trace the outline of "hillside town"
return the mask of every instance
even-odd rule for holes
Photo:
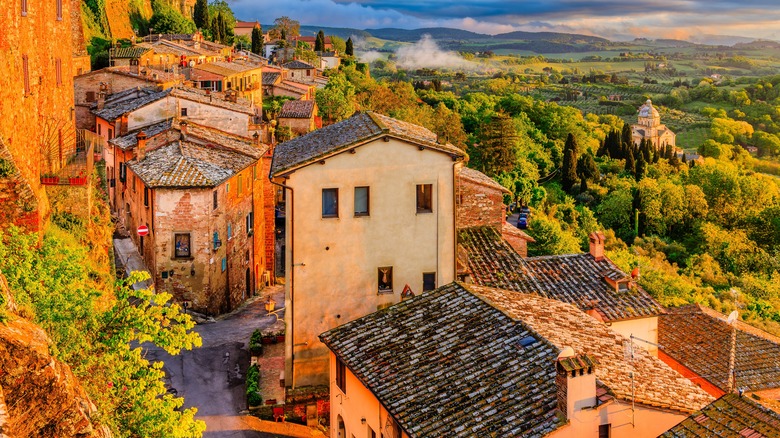
[[[182,34],[152,32],[108,49],[108,66],[92,70],[83,41],[71,37],[80,2],[7,2],[13,24],[0,40],[4,86],[0,88],[0,228],[21,230],[42,239],[58,208],[70,198],[69,215],[89,214],[100,203],[110,217],[111,261],[124,276],[138,270],[149,274],[131,286],[170,298],[169,307],[198,322],[203,338],[232,318],[248,332],[222,334],[239,347],[203,356],[228,372],[227,393],[240,384],[241,407],[228,407],[263,431],[281,436],[381,437],[775,437],[780,436],[780,338],[701,303],[674,307],[664,306],[639,284],[644,267],[625,269],[607,255],[616,235],[601,229],[587,233],[588,251],[539,256],[526,224],[537,212],[500,182],[473,166],[468,150],[428,128],[376,110],[360,108],[340,120],[320,112],[317,99],[340,66],[356,63],[350,39],[347,53],[339,52],[330,36],[281,35],[255,21],[236,21],[233,33],[263,40],[262,51],[216,41],[201,30]],[[26,413],[22,372],[0,358],[0,436],[110,436],[86,395],[67,397],[58,413]],[[632,147],[664,151],[686,157],[650,98],[637,111],[629,132]],[[185,378],[186,355],[177,360],[149,348],[150,356],[161,358],[167,392],[200,411],[207,428],[218,424],[205,406],[189,404]],[[60,391],[66,379],[41,377],[36,391]],[[315,61],[301,59],[295,48],[314,46]],[[17,355],[23,347],[0,344],[2,355]],[[44,377],[48,359],[31,371]],[[4,296],[8,294],[5,277],[0,277]]]

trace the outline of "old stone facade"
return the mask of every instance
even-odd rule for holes
[[[512,193],[490,178],[478,171],[465,167],[460,170],[457,181],[457,228],[462,229],[477,226],[489,226],[500,227],[505,220],[506,207],[503,201],[503,195]]]
[[[676,134],[660,122],[660,115],[657,109],[653,107],[652,102],[649,98],[644,105],[639,109],[638,116],[638,123],[632,126],[632,139],[634,143],[638,145],[642,140],[650,141],[654,147],[658,148],[667,145],[674,147],[676,146]]]
[[[24,2],[8,2],[0,20],[0,54],[0,79],[3,85],[0,89],[0,141],[8,151],[19,174],[24,187],[28,187],[39,202],[27,205],[31,210],[23,215],[28,229],[41,230],[48,214],[48,203],[40,181],[41,172],[54,170],[62,164],[57,159],[62,148],[75,141],[75,134],[72,111],[73,103],[72,40],[71,3],[67,1],[28,0]],[[17,192],[16,197],[27,196]]]

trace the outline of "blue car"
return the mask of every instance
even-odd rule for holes
[[[517,224],[517,228],[523,229],[527,229],[528,225],[528,219],[527,214],[521,213],[518,219]]]

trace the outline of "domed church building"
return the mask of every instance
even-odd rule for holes
[[[643,139],[650,140],[653,146],[657,148],[666,145],[676,146],[676,134],[660,122],[660,115],[657,109],[653,107],[651,100],[649,98],[644,105],[640,107],[638,114],[638,123],[632,126],[632,139],[634,143],[638,145]]]

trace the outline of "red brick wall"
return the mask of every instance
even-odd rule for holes
[[[72,116],[73,98],[71,27],[71,2],[62,1],[62,20],[56,19],[56,2],[48,0],[28,0],[28,13],[22,17],[20,0],[5,2],[0,15],[0,54],[0,81],[3,85],[0,90],[0,138],[10,153],[23,181],[27,184],[38,202],[32,211],[26,211],[18,217],[30,226],[42,226],[48,214],[48,204],[44,190],[39,182],[43,160],[40,153],[42,142],[51,143],[61,128],[65,139],[75,139]],[[27,56],[30,94],[25,93],[22,56]],[[61,84],[57,83],[55,68],[57,58],[61,61]]]
[[[466,179],[457,178],[457,198],[458,203],[457,210],[457,221],[456,225],[458,229],[480,226],[492,226],[500,228],[503,222],[505,213],[505,207],[503,203],[503,194],[501,190],[476,183]]]
[[[271,284],[275,284],[275,235],[276,231],[275,224],[275,193],[278,187],[270,183],[268,179],[270,172],[271,159],[272,155],[269,150],[268,154],[262,158],[262,167],[261,176],[264,180],[263,193],[263,202],[262,213],[265,224],[264,242],[265,260],[265,270],[269,272]]]
[[[527,257],[527,241],[524,239],[514,234],[510,233],[502,233],[503,238],[507,241],[514,250],[522,257]]]

